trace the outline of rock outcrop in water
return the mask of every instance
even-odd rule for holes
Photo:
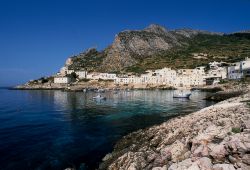
[[[140,130],[130,134],[121,139],[116,145],[113,152],[107,155],[103,158],[103,162],[100,166],[100,169],[119,170],[139,170],[143,169],[164,170],[237,170],[250,170],[250,92],[246,94],[236,98],[229,99],[186,116],[172,119],[160,125],[149,128],[145,130]]]

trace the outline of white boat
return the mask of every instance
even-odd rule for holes
[[[100,96],[102,95],[98,95],[94,97],[93,98],[93,99],[100,100],[106,100],[106,97]]]
[[[182,92],[174,93],[173,98],[188,98],[192,95],[191,94],[190,92],[186,92],[180,91]]]

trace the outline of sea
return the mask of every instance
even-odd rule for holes
[[[68,92],[56,90],[11,90],[4,88],[0,88],[0,170],[46,170],[44,169],[62,170],[69,167],[77,169],[96,169],[104,156],[108,153],[112,152],[115,143],[125,135],[134,131],[164,122],[174,117],[190,113],[211,105],[215,103],[208,101],[202,99],[209,93],[197,91],[193,92],[190,99],[179,99],[173,98],[174,91],[168,90],[141,90],[110,92],[100,94],[106,97],[106,100],[92,100],[98,94],[94,92]]]

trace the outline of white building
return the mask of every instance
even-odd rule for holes
[[[108,73],[103,73],[91,72],[93,73],[89,73],[86,75],[87,79],[100,80],[98,79],[109,80],[115,80],[116,78],[116,74]]]
[[[212,77],[217,78],[226,79],[227,77],[227,71],[226,67],[218,67],[217,69],[209,70],[206,76],[206,78],[214,78]]]
[[[87,74],[87,79],[97,80],[101,78],[100,75],[100,73],[94,72],[90,73]]]
[[[146,74],[143,74],[140,76],[141,80],[141,84],[150,84],[150,78],[152,75],[152,73],[150,72]]]
[[[240,79],[244,77],[250,77],[250,58],[246,58],[244,61],[238,62],[233,64],[232,66],[228,67],[228,79]]]
[[[216,84],[222,80],[227,78],[227,69],[226,67],[222,67],[216,66],[217,67],[213,67],[213,69],[208,70],[207,74],[204,77],[206,81],[206,85],[212,85]]]
[[[193,58],[200,59],[207,59],[208,54],[204,53],[193,53]]]
[[[194,69],[183,69],[177,70],[177,73],[176,80],[174,80],[174,86],[177,87],[190,87],[201,86],[205,85],[205,78],[204,78],[206,74],[205,73],[205,67],[198,67]]]
[[[245,69],[249,69],[250,67],[250,58],[246,58],[245,60],[241,62],[242,66],[243,71]]]
[[[65,66],[61,68],[60,71],[60,75],[64,76],[62,75],[68,75],[76,71],[72,70],[69,70],[67,66],[66,68]]]
[[[205,76],[206,72],[205,74],[205,66],[199,66],[201,67],[196,67],[194,70],[195,74],[200,74],[204,76]]]
[[[116,78],[116,74],[106,73],[100,73],[100,79],[107,80],[115,80]]]
[[[209,68],[212,69],[216,69],[221,66],[221,63],[219,62],[213,61],[215,62],[210,62],[209,64]]]
[[[228,69],[228,79],[236,79],[234,80],[239,79],[243,78],[243,76],[240,70],[240,61],[239,63],[235,63],[233,66],[229,66]]]
[[[158,78],[158,83],[172,85],[174,80],[175,80],[176,76],[177,76],[177,72],[176,71],[171,69],[172,68],[164,68],[162,69],[157,70],[156,69],[155,74]]]
[[[147,73],[143,74],[139,77],[138,76],[124,75],[115,79],[115,83],[118,84],[128,84],[133,83],[131,84],[151,85],[165,85],[179,87],[186,87],[201,86],[205,84],[204,78],[205,72],[203,67],[199,67],[201,68],[193,69],[183,69],[176,71],[169,68],[166,68],[155,70],[156,71],[148,70]]]
[[[114,80],[115,84],[142,84],[142,78],[134,75],[122,75],[120,76],[115,78]]]
[[[54,83],[63,84],[67,84],[72,82],[72,78],[67,76],[58,76],[54,77]]]
[[[205,80],[203,75],[201,74],[179,74],[173,82],[174,87],[192,87],[201,86],[205,85]]]
[[[82,71],[84,70],[81,71],[80,69],[79,71],[75,71],[75,72],[79,79],[83,79],[87,78],[87,71]]]
[[[128,84],[132,81],[131,78],[127,77],[116,77],[115,82],[114,80],[115,84]]]
[[[243,75],[243,77],[250,77],[250,58],[246,58],[244,62],[243,60],[241,63],[241,71]]]

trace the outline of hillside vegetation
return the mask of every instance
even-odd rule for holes
[[[169,67],[174,69],[181,68],[194,68],[198,66],[205,65],[212,61],[219,61],[236,62],[250,56],[250,32],[240,32],[232,34],[227,34],[215,33],[204,31],[188,29],[168,30],[158,25],[151,25],[143,30],[129,31],[124,31],[116,35],[114,42],[108,47],[102,51],[98,51],[95,49],[90,49],[78,55],[72,57],[73,62],[68,68],[77,70],[82,69],[90,71],[123,73],[127,72],[142,73],[149,69],[157,69],[165,67]],[[194,53],[198,54],[200,53],[204,53],[207,55],[201,58],[194,57]]]
[[[175,69],[180,68],[194,68],[201,65],[205,65],[212,61],[219,61],[236,62],[250,56],[250,34],[244,34],[222,35],[224,36],[218,35],[208,35],[200,34],[187,41],[188,45],[178,48],[178,47],[165,52],[162,52],[143,59],[139,61],[136,65],[127,68],[124,70],[131,72],[142,72],[148,69],[156,69],[164,67],[170,67]],[[209,55],[205,58],[199,59],[194,58],[193,53],[205,53]]]

